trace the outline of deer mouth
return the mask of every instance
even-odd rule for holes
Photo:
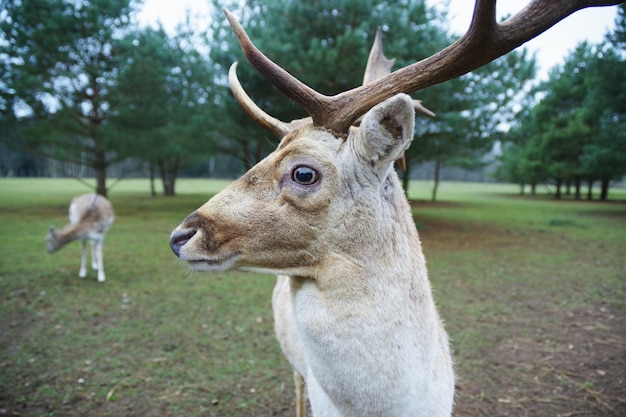
[[[225,271],[233,268],[237,260],[241,254],[240,252],[231,252],[226,254],[216,256],[191,259],[184,259],[190,266],[193,270],[204,272],[214,272]]]

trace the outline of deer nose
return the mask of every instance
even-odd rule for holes
[[[180,252],[183,246],[197,233],[197,229],[188,229],[184,230],[174,231],[171,236],[170,241],[170,246],[174,254],[178,257],[180,257]]]

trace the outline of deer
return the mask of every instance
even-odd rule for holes
[[[455,377],[447,332],[435,305],[422,248],[409,205],[393,166],[410,145],[414,134],[414,102],[407,94],[455,78],[486,64],[534,38],[574,12],[586,7],[616,5],[621,1],[595,0],[535,0],[501,24],[496,21],[496,0],[477,0],[469,29],[459,40],[436,54],[332,97],[320,94],[287,72],[256,48],[234,16],[225,9],[226,16],[248,61],[275,87],[306,110],[310,117],[285,123],[265,113],[248,97],[236,78],[236,62],[229,71],[229,81],[236,99],[253,119],[282,139],[274,151],[234,182],[187,216],[170,236],[170,246],[175,255],[194,270],[208,273],[235,270],[276,274],[278,278],[273,297],[276,331],[284,354],[305,382],[313,416],[419,416],[440,417],[452,415],[455,391]]]
[[[104,282],[106,278],[103,265],[103,245],[105,236],[115,219],[113,208],[109,200],[100,194],[85,194],[73,198],[69,207],[69,216],[70,224],[57,231],[50,225],[45,241],[48,253],[52,254],[74,240],[80,240],[82,248],[81,255],[81,263],[79,273],[79,278],[85,278],[87,274],[87,241],[90,241],[91,251],[92,268],[97,271],[97,278],[99,282]]]
[[[272,307],[274,318],[275,333],[284,354],[288,359],[294,370],[293,374],[296,398],[296,417],[306,417],[306,398],[304,378],[306,367],[306,361],[303,356],[303,350],[297,337],[297,330],[291,318],[293,314],[290,294],[289,277],[279,274],[272,296]],[[396,59],[390,59],[385,56],[383,51],[381,27],[376,32],[374,41],[369,54],[363,78],[363,86],[390,73]],[[236,64],[230,73],[230,83],[236,98],[241,103],[247,100],[252,103],[240,84],[236,75]],[[415,112],[427,117],[436,117],[432,111],[423,106],[422,101],[413,99],[413,105]],[[405,163],[403,155],[396,162],[401,170],[405,170]]]

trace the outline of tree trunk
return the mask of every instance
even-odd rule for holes
[[[562,181],[561,179],[557,179],[556,182],[556,187],[555,198],[557,199],[561,199],[562,194],[561,191],[562,185]]]
[[[407,158],[407,160],[405,160],[405,168],[403,172],[402,173],[402,184],[405,194],[408,200],[409,187],[410,175],[410,163]]]
[[[593,180],[588,180],[588,185],[587,200],[592,201],[593,199]]]
[[[536,195],[536,183],[532,183],[531,186],[531,195],[534,196]]]
[[[575,184],[575,200],[580,200],[581,198],[581,186],[582,180],[579,178],[577,178],[573,181],[575,181],[574,186]]]
[[[601,180],[601,187],[600,200],[602,201],[606,201],[608,198],[608,194],[610,181],[608,180],[605,179]]]
[[[151,197],[156,197],[155,178],[155,168],[153,163],[149,161],[149,167],[150,185],[150,189]]]
[[[436,201],[437,192],[439,183],[441,165],[440,161],[435,161],[434,180],[433,188],[432,190],[431,201],[434,202]]]
[[[171,196],[175,195],[175,182],[172,178],[168,178],[167,182],[165,183],[164,190],[164,195],[167,196]]]
[[[171,196],[175,195],[175,184],[178,173],[180,166],[180,159],[176,156],[172,161],[171,166],[163,161],[159,161],[158,165],[163,186],[164,194],[166,196]]]
[[[524,194],[525,196],[525,184],[523,183],[521,183],[519,184],[520,188],[520,192],[519,194],[523,196]]]
[[[94,151],[94,156],[93,167],[96,179],[96,193],[105,197],[107,197],[106,178],[106,165],[105,152],[101,150]]]

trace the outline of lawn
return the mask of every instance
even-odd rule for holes
[[[0,179],[0,416],[293,416],[292,373],[274,338],[270,300],[275,277],[240,273],[208,275],[193,273],[169,252],[168,234],[184,217],[227,184],[224,180],[181,180],[176,197],[149,197],[147,180],[123,180],[109,194],[117,216],[106,241],[104,252],[107,281],[99,284],[93,271],[84,279],[78,278],[79,244],[75,242],[54,255],[46,255],[43,238],[49,225],[61,226],[67,223],[67,207],[72,197],[88,190],[77,181],[52,179]],[[455,416],[624,416],[626,407],[626,190],[612,190],[613,202],[556,201],[546,196],[520,197],[516,186],[495,184],[442,183],[437,204],[425,201],[430,194],[428,183],[413,182],[410,194],[426,257],[437,304],[451,336],[458,377]]]

